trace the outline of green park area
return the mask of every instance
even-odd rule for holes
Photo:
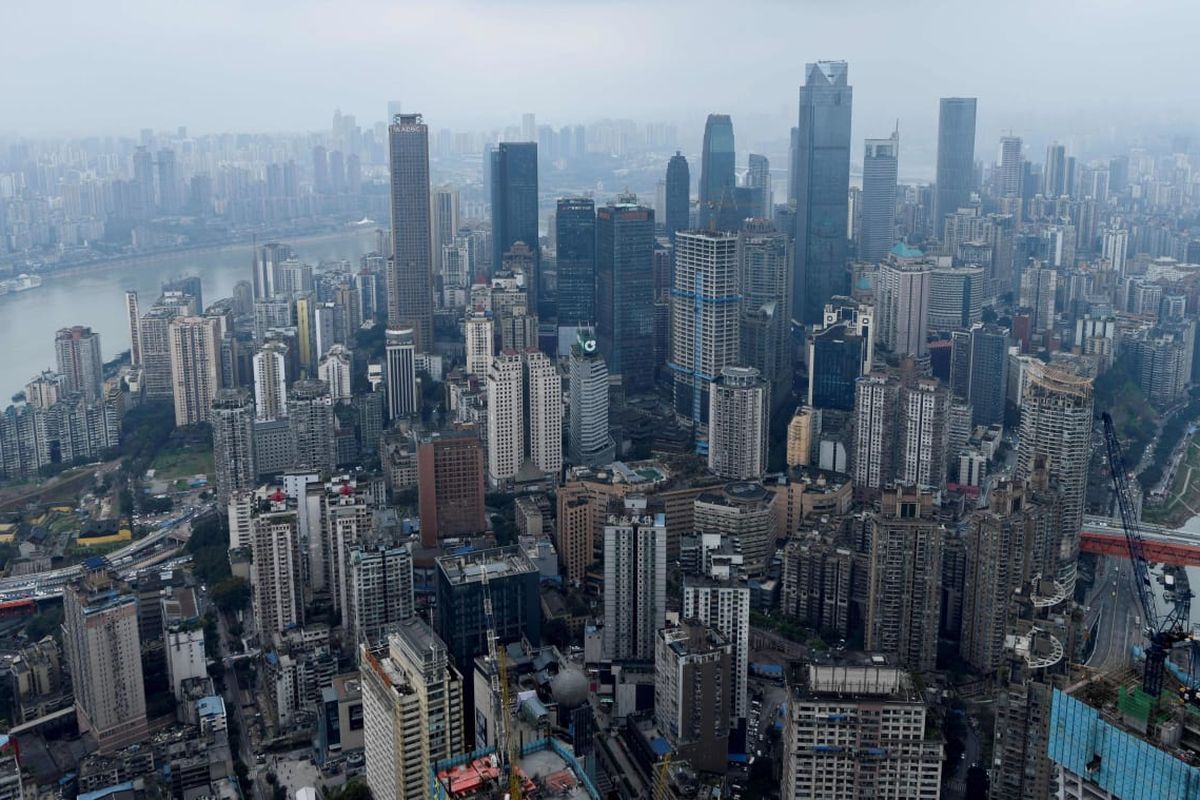
[[[155,472],[156,477],[165,480],[185,478],[199,474],[212,475],[214,468],[213,456],[211,449],[192,446],[184,446],[172,448],[164,448],[154,458],[150,466]]]
[[[1200,442],[1193,438],[1177,469],[1166,501],[1161,505],[1154,506],[1147,504],[1143,510],[1143,518],[1148,522],[1171,528],[1178,528],[1194,516],[1200,515]]]

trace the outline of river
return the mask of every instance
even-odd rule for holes
[[[124,293],[128,288],[138,290],[143,312],[157,299],[162,283],[184,275],[200,275],[205,305],[231,294],[236,281],[251,279],[252,245],[246,243],[219,248],[164,254],[46,275],[42,287],[0,297],[0,408],[8,404],[9,398],[42,369],[55,368],[54,335],[59,328],[77,325],[89,326],[100,335],[103,356],[107,360],[130,347],[124,304]],[[315,266],[322,260],[345,259],[356,265],[359,257],[374,248],[375,234],[374,228],[286,240],[300,259]]]

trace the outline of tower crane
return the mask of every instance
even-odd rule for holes
[[[1102,415],[1103,431],[1113,488],[1117,498],[1122,525],[1134,574],[1133,580],[1145,622],[1144,632],[1147,638],[1142,690],[1148,695],[1157,698],[1161,695],[1164,669],[1167,658],[1176,645],[1192,639],[1189,624],[1192,593],[1188,590],[1180,590],[1167,600],[1173,605],[1165,615],[1160,615],[1152,594],[1149,564],[1145,554],[1144,541],[1135,518],[1132,494],[1124,458],[1111,415],[1105,411]]]
[[[522,800],[521,781],[516,765],[519,759],[516,740],[509,728],[510,715],[514,714],[509,686],[506,655],[498,643],[487,565],[481,565],[481,578],[483,594],[483,605],[487,634],[489,657],[492,661],[491,682],[494,716],[496,720],[496,750],[501,781],[507,777],[509,789],[509,800]]]

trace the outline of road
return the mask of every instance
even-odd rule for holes
[[[946,779],[944,796],[949,800],[958,800],[965,797],[968,771],[974,765],[978,765],[983,755],[983,747],[981,739],[976,729],[975,720],[971,719],[966,726],[966,735],[963,740],[964,748],[962,757],[954,767],[953,775]]]
[[[1086,665],[1103,673],[1124,668],[1130,661],[1130,646],[1141,642],[1140,623],[1140,610],[1132,589],[1129,563],[1119,559],[1104,559],[1107,568],[1102,578],[1098,576],[1090,608],[1085,618],[1090,628],[1095,623],[1095,634],[1093,650]]]
[[[252,797],[256,800],[260,798],[260,788],[256,779],[257,769],[254,752],[251,746],[250,729],[246,722],[242,708],[242,691],[239,685],[233,661],[225,657],[230,649],[228,644],[236,639],[229,632],[223,615],[218,613],[218,629],[221,652],[213,655],[222,662],[225,672],[225,690],[223,694],[227,715],[232,714],[236,720],[239,733],[239,752],[235,755],[250,769],[250,782],[252,786]]]

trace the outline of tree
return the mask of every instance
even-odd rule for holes
[[[211,598],[219,610],[226,615],[230,615],[246,607],[250,600],[250,587],[246,580],[232,575],[224,578],[211,589]]]

